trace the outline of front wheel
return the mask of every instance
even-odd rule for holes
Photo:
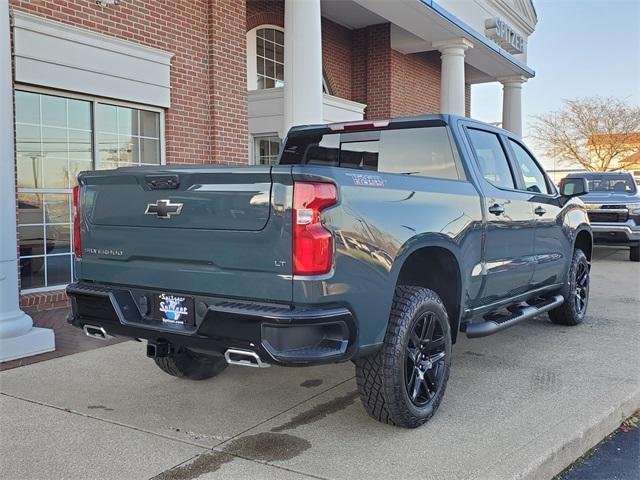
[[[390,318],[382,348],[375,354],[356,360],[356,375],[358,388],[362,402],[369,415],[382,422],[407,428],[415,428],[429,420],[435,413],[444,395],[449,375],[451,360],[451,333],[447,312],[439,296],[434,292],[424,288],[409,286],[401,286],[396,289]]]
[[[640,245],[630,246],[630,253],[629,257],[630,261],[636,262],[640,262]]]
[[[569,271],[567,280],[560,292],[563,296],[565,300],[563,304],[553,310],[549,311],[548,315],[553,323],[572,326],[580,324],[584,319],[588,305],[589,295],[589,285],[590,265],[583,251],[579,249],[575,249]]]

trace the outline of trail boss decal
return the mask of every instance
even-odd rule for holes
[[[378,175],[362,174],[355,174],[349,173],[346,175],[351,177],[354,185],[363,186],[384,187],[385,181],[382,177]]]

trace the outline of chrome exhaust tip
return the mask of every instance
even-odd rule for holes
[[[265,368],[270,367],[270,364],[262,361],[257,353],[249,350],[233,349],[229,349],[225,351],[224,356],[228,364],[258,368]]]
[[[109,340],[113,338],[113,336],[109,335],[102,327],[91,325],[86,324],[83,326],[83,330],[87,336],[105,341]]]

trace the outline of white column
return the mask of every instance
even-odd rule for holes
[[[473,43],[464,38],[459,38],[454,40],[434,42],[433,47],[437,48],[441,53],[441,92],[440,111],[443,113],[453,114],[463,116],[465,115],[465,54],[466,50],[473,47]]]
[[[322,62],[321,13],[320,0],[285,0],[284,81],[284,128],[285,134],[292,125],[323,123]]]
[[[0,0],[0,106],[0,180],[0,362],[55,350],[53,330],[32,327],[32,319],[19,308],[17,252],[15,170],[12,73],[8,0]]]
[[[506,78],[499,79],[503,86],[503,101],[502,128],[506,129],[519,136],[522,136],[522,109],[521,102],[522,86],[528,79],[523,76],[515,76]]]

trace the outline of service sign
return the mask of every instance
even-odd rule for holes
[[[509,53],[514,54],[520,54],[524,52],[524,37],[513,30],[511,26],[498,17],[485,20],[485,35],[492,40]]]

